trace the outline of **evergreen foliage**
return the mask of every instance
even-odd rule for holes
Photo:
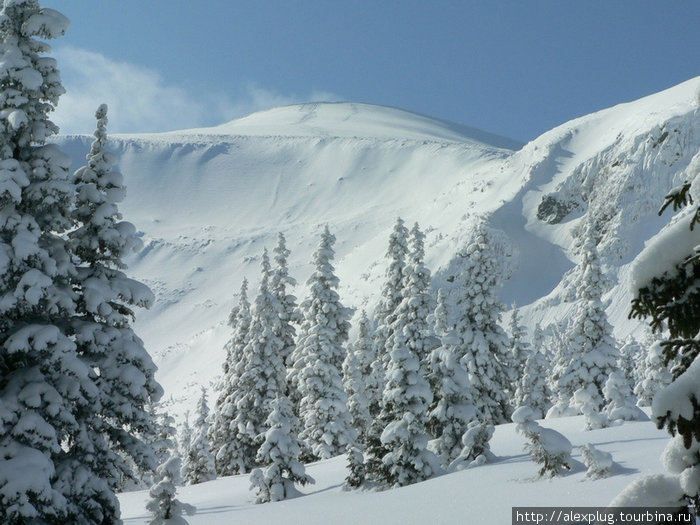
[[[296,436],[297,422],[290,403],[284,394],[280,393],[271,404],[271,411],[266,423],[268,429],[262,437],[262,443],[256,457],[256,463],[260,465],[266,465],[265,470],[255,469],[251,474],[251,488],[257,488],[257,503],[283,500],[298,494],[295,488],[295,482],[304,485],[315,481],[306,473],[304,465],[298,460],[301,453],[301,442]]]
[[[590,394],[589,406],[598,411],[603,407],[603,388],[611,371],[615,369],[619,353],[612,335],[612,328],[607,319],[602,299],[604,281],[601,270],[596,243],[596,231],[593,220],[588,218],[583,236],[581,249],[583,258],[580,267],[581,278],[576,295],[579,299],[576,311],[566,334],[566,343],[563,347],[565,357],[556,364],[559,368],[555,373],[557,380],[557,392],[560,398],[571,400],[575,392],[585,388]]]
[[[183,481],[187,484],[196,484],[212,480],[216,478],[214,459],[211,450],[211,445],[208,437],[209,429],[208,417],[209,413],[205,388],[202,388],[202,393],[198,402],[197,411],[197,418],[194,424],[194,431],[189,450],[182,467],[183,473]]]
[[[482,221],[476,225],[471,241],[459,255],[462,259],[463,267],[462,273],[455,278],[455,287],[457,315],[455,330],[460,338],[462,347],[466,349],[463,363],[467,369],[472,386],[474,402],[481,419],[496,424],[506,422],[511,412],[508,396],[512,374],[510,367],[510,352],[507,336],[499,324],[501,314],[503,307],[495,293],[502,279],[499,270],[499,254],[494,249],[493,234]]]
[[[373,376],[379,380],[377,403],[370,403],[370,414],[373,418],[371,426],[367,436],[367,444],[364,457],[366,474],[369,479],[375,482],[387,479],[387,475],[382,460],[387,451],[381,441],[380,437],[388,422],[381,419],[382,411],[382,399],[385,386],[390,350],[389,341],[393,333],[393,325],[395,320],[397,308],[403,299],[404,271],[408,254],[408,231],[403,221],[399,216],[390,235],[386,255],[389,262],[385,274],[385,280],[378,305],[375,311],[376,328],[374,334],[375,360],[373,364]]]
[[[155,481],[149,492],[150,499],[146,505],[146,509],[150,511],[153,517],[149,523],[151,525],[180,525],[188,523],[181,517],[183,512],[189,515],[193,515],[196,509],[192,506],[181,502],[175,498],[176,490],[176,486],[179,481],[179,474],[181,467],[181,460],[176,457],[169,457],[156,469],[155,476]]]
[[[267,429],[266,421],[271,409],[271,403],[279,393],[285,393],[287,388],[285,368],[282,355],[283,342],[280,336],[282,323],[279,315],[280,307],[276,295],[270,288],[271,267],[266,249],[261,260],[261,280],[259,290],[252,313],[247,341],[243,349],[245,367],[240,374],[238,393],[236,396],[234,421],[232,426],[235,431],[235,437],[231,445],[229,464],[240,472],[248,472],[253,467],[258,465],[255,459],[262,437]]]
[[[226,354],[226,359],[223,365],[223,373],[219,384],[218,395],[214,410],[209,436],[215,458],[217,476],[224,476],[242,473],[245,469],[244,452],[239,448],[239,443],[236,439],[236,429],[233,423],[237,411],[236,404],[241,396],[240,383],[240,378],[246,366],[246,357],[244,352],[248,339],[251,320],[251,311],[247,293],[248,287],[248,281],[244,278],[240,291],[238,305],[232,309],[231,315],[233,334],[225,346]]]
[[[370,412],[371,399],[376,402],[378,383],[372,367],[375,360],[374,348],[372,344],[372,336],[366,312],[362,310],[358,327],[358,337],[354,344],[350,345],[342,367],[344,387],[348,398],[347,405],[352,418],[352,424],[357,433],[359,443],[365,443],[372,419]]]
[[[645,421],[649,419],[646,415],[636,404],[637,398],[632,394],[629,382],[622,371],[612,371],[603,389],[604,397],[606,402],[605,409],[605,413],[609,421]]]
[[[513,400],[513,406],[529,406],[533,410],[535,419],[540,419],[545,415],[551,406],[551,392],[547,381],[549,366],[549,362],[546,356],[536,348],[529,353],[526,359],[524,369],[522,374],[518,381]]]
[[[454,459],[448,468],[448,471],[462,470],[469,467],[478,466],[494,460],[495,456],[490,450],[489,442],[493,435],[495,429],[493,424],[475,419],[468,424],[467,429],[461,439],[462,449],[458,457]]]
[[[441,346],[433,350],[430,355],[429,378],[434,397],[429,414],[429,431],[436,438],[430,443],[431,448],[441,460],[443,466],[449,465],[460,453],[462,449],[461,440],[470,422],[477,416],[471,395],[472,390],[467,371],[462,364],[463,355],[460,351],[459,338],[449,325],[445,294],[441,288],[438,292],[437,305],[434,315],[434,332],[441,342]]]
[[[124,478],[133,474],[131,463],[144,468],[155,468],[155,459],[148,443],[151,424],[145,404],[157,401],[163,392],[152,376],[156,368],[129,326],[132,306],[148,306],[154,297],[145,286],[124,277],[122,258],[138,245],[131,224],[121,222],[116,205],[124,194],[120,176],[111,170],[114,158],[104,151],[106,108],[98,109],[98,130],[86,167],[75,173],[78,192],[73,214],[74,188],[68,179],[69,158],[55,145],[45,142],[59,130],[48,118],[63,91],[55,61],[45,55],[50,47],[39,40],[61,37],[69,23],[59,12],[41,7],[36,0],[5,1],[0,16],[0,240],[0,463],[0,521],[4,523],[47,522],[99,523],[119,520],[119,505],[114,493]]]
[[[306,442],[315,457],[325,459],[343,453],[357,438],[347,406],[347,398],[343,388],[341,370],[346,354],[344,345],[348,340],[350,310],[342,305],[337,290],[339,282],[333,266],[335,238],[326,226],[322,235],[320,244],[313,258],[315,270],[308,280],[309,296],[300,306],[304,319],[301,326],[293,360],[296,373],[298,389],[301,396],[299,412],[303,427],[300,437]]]
[[[541,465],[539,475],[543,477],[550,477],[562,475],[566,471],[572,470],[573,462],[571,456],[572,446],[566,437],[552,429],[541,427],[534,419],[534,413],[528,406],[518,407],[511,417],[516,424],[516,430],[528,439],[525,448],[535,462]]]
[[[683,222],[676,223],[687,225],[687,229],[672,230],[667,234],[677,244],[692,246],[683,261],[670,268],[662,268],[650,282],[642,284],[632,304],[631,317],[649,317],[652,329],[656,331],[668,330],[668,335],[662,343],[665,366],[675,363],[670,371],[673,379],[671,383],[658,392],[654,398],[652,408],[653,418],[659,428],[665,427],[673,438],[666,451],[665,464],[672,473],[679,475],[680,482],[686,501],[697,507],[700,502],[700,361],[697,357],[700,352],[700,249],[693,238],[693,231],[700,223],[700,206],[694,203],[693,197],[697,198],[700,185],[700,153],[692,159],[686,173],[686,182],[669,193],[659,214],[672,204],[675,212],[683,208]]]

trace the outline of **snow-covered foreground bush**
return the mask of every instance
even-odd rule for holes
[[[592,480],[587,478],[585,468],[578,469],[566,476],[540,480],[532,477],[536,469],[528,454],[523,452],[523,437],[516,433],[514,424],[498,425],[490,442],[491,450],[497,457],[496,461],[402,488],[379,492],[342,490],[348,472],[346,455],[307,465],[307,471],[317,482],[300,488],[301,497],[278,503],[255,505],[255,493],[249,490],[249,475],[227,477],[193,486],[178,487],[178,498],[198,507],[197,514],[186,517],[190,525],[227,525],[231,523],[262,524],[279,523],[334,524],[382,523],[387,525],[421,523],[462,524],[468,515],[470,523],[510,523],[512,506],[607,506],[613,497],[633,481],[645,475],[657,475],[665,471],[659,458],[668,440],[665,431],[656,429],[651,422],[629,422],[599,430],[583,431],[583,416],[548,420],[545,424],[569,439],[574,447],[572,454],[573,460],[584,461],[578,446],[591,443],[600,451],[610,453],[623,468],[604,479]],[[126,525],[146,524],[149,516],[144,507],[149,493],[142,491],[122,494],[120,498]]]

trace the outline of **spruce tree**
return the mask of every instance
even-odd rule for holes
[[[133,462],[141,472],[152,472],[158,464],[158,458],[149,458],[152,453],[148,444],[153,441],[153,429],[159,427],[148,410],[150,400],[160,397],[162,390],[154,379],[155,365],[130,326],[134,306],[149,307],[155,298],[145,285],[127,277],[123,271],[126,267],[122,259],[142,246],[133,224],[122,220],[117,204],[126,197],[122,175],[114,169],[116,157],[106,149],[107,106],[102,104],[96,112],[97,126],[86,165],[77,170],[73,177],[77,192],[73,215],[79,227],[68,234],[70,248],[80,261],[75,273],[73,286],[77,293],[76,317],[72,323],[72,330],[82,359],[94,371],[101,398],[98,426],[87,427],[81,435],[88,440],[82,445],[85,450],[101,450],[91,455],[94,470],[109,476],[109,483],[116,489],[121,478],[132,476],[129,465]],[[115,451],[121,451],[127,458],[125,462]],[[135,439],[135,432],[141,439]]]
[[[364,309],[361,313],[358,328],[358,338],[348,349],[342,368],[343,374],[343,383],[348,399],[348,406],[352,419],[352,424],[357,433],[359,443],[364,443],[372,420],[370,413],[370,401],[376,394],[377,385],[374,384],[372,365],[374,357],[369,321]]]
[[[303,317],[294,357],[294,364],[299,392],[301,396],[299,411],[303,427],[300,437],[306,442],[315,457],[325,459],[343,453],[354,443],[356,435],[347,406],[347,398],[343,388],[341,371],[346,352],[344,346],[348,339],[350,310],[342,305],[337,290],[339,282],[332,266],[335,238],[326,226],[322,235],[320,244],[313,258],[315,269],[308,280],[309,296],[300,306]]]
[[[387,424],[379,438],[387,452],[381,459],[383,465],[384,483],[389,486],[403,486],[427,479],[437,474],[440,469],[437,458],[427,448],[428,436],[426,431],[427,411],[432,401],[432,393],[426,377],[425,361],[431,340],[431,332],[428,319],[431,309],[431,302],[429,294],[430,273],[423,263],[423,235],[416,224],[412,231],[412,247],[411,258],[404,270],[404,296],[397,308],[388,343],[391,344],[381,411],[379,419]]]
[[[700,223],[700,206],[694,203],[693,197],[697,198],[700,185],[700,152],[692,160],[686,171],[686,182],[669,192],[659,214],[672,205],[682,218],[669,227],[645,253],[647,265],[651,264],[657,275],[648,279],[636,278],[639,289],[632,305],[631,317],[649,318],[652,329],[658,332],[668,331],[662,343],[666,367],[671,366],[672,382],[655,395],[652,407],[653,419],[659,428],[665,427],[673,437],[665,452],[665,463],[668,469],[679,478],[685,504],[692,503],[696,508],[700,503],[700,370],[700,252],[697,241],[698,235],[696,229]],[[660,251],[669,249],[672,245],[678,255],[677,261],[660,269],[656,261]]]
[[[181,460],[177,457],[168,457],[156,470],[154,483],[149,492],[150,499],[145,506],[152,514],[152,518],[148,525],[173,525],[178,524],[182,525],[186,523],[181,517],[183,512],[191,516],[196,511],[195,507],[181,502],[175,498],[176,488],[180,478]]]
[[[431,447],[445,467],[458,457],[463,447],[461,440],[469,424],[477,415],[472,398],[472,389],[467,372],[462,363],[464,354],[460,352],[459,338],[449,324],[445,294],[441,288],[438,292],[437,306],[434,313],[435,333],[440,339],[442,345],[432,351],[430,357],[429,378],[434,396],[428,420],[430,433],[436,438],[431,443]]]
[[[251,312],[247,294],[248,281],[244,278],[240,291],[238,305],[232,309],[232,313],[230,317],[233,330],[233,335],[225,345],[226,355],[218,396],[215,406],[209,436],[215,458],[217,476],[224,476],[241,473],[245,467],[245,463],[241,461],[242,452],[236,439],[236,433],[233,423],[237,411],[236,404],[241,396],[240,379],[246,365],[245,347],[248,341],[251,318]]]
[[[299,460],[301,452],[301,442],[297,436],[296,429],[298,425],[290,403],[282,391],[271,403],[271,412],[266,421],[267,430],[261,438],[262,442],[256,458],[256,463],[266,467],[262,469],[254,469],[251,474],[251,488],[257,488],[257,503],[263,503],[273,501],[280,501],[299,494],[294,483],[304,485],[315,481],[306,473],[305,467]]]
[[[134,244],[130,227],[114,227],[114,246],[123,249],[111,256],[100,249],[86,257],[75,250],[82,244],[66,237],[67,232],[77,230],[97,234],[113,228],[119,215],[109,215],[124,188],[104,192],[107,202],[104,229],[92,229],[90,211],[83,216],[72,214],[73,188],[68,179],[69,158],[55,145],[45,143],[58,129],[48,118],[63,91],[55,61],[45,55],[50,47],[37,39],[51,39],[64,34],[69,22],[58,12],[41,7],[36,0],[5,1],[0,16],[0,53],[4,62],[0,72],[0,200],[2,261],[0,267],[0,453],[0,519],[3,523],[46,522],[102,523],[119,520],[119,505],[114,493],[124,475],[131,475],[130,459],[141,466],[155,466],[152,451],[141,436],[149,436],[149,418],[144,404],[158,399],[162,392],[153,378],[154,365],[128,325],[132,305],[149,303],[153,298],[147,288],[127,279],[118,271],[120,260]],[[86,200],[78,194],[78,209]],[[126,459],[113,452],[120,448]],[[102,199],[101,187],[94,198]],[[112,293],[121,285],[117,298]]]
[[[278,394],[286,392],[286,369],[282,358],[283,341],[280,336],[281,332],[280,306],[276,296],[270,288],[271,269],[267,250],[264,250],[261,265],[261,282],[252,312],[247,341],[243,349],[245,368],[240,372],[239,386],[236,400],[234,421],[232,427],[236,430],[233,447],[235,451],[230,460],[240,473],[248,471],[257,464],[255,458],[261,443],[262,436],[267,429],[266,421],[271,409],[271,404]]]
[[[278,244],[273,251],[274,259],[276,265],[273,271],[271,279],[271,290],[276,295],[280,310],[280,337],[283,343],[282,356],[286,366],[292,365],[290,357],[295,347],[296,330],[294,325],[301,323],[301,316],[296,303],[296,297],[288,293],[288,288],[296,286],[296,281],[289,275],[287,259],[290,253],[286,246],[285,236],[280,232],[278,236]]]
[[[209,412],[207,401],[206,391],[202,387],[202,392],[198,402],[197,411],[197,418],[194,424],[194,429],[188,453],[184,460],[182,467],[183,473],[183,479],[186,484],[196,484],[212,480],[216,478],[214,459],[211,449],[211,445],[208,438],[209,425],[208,420]]]
[[[370,403],[370,413],[373,419],[367,436],[366,451],[364,459],[365,469],[370,480],[377,481],[386,479],[387,475],[382,460],[387,451],[381,442],[380,437],[388,422],[380,419],[382,406],[381,401],[385,385],[390,350],[389,341],[393,333],[393,326],[396,316],[396,310],[403,299],[404,271],[408,254],[408,231],[403,221],[399,216],[390,235],[386,256],[389,262],[385,274],[385,279],[379,303],[376,308],[374,316],[376,327],[374,334],[374,348],[375,360],[372,366],[373,376],[379,381],[378,388],[378,397],[379,403]]]
[[[468,372],[474,390],[473,397],[480,419],[486,422],[497,424],[507,422],[511,411],[508,395],[512,373],[509,369],[510,354],[507,336],[499,324],[501,314],[503,307],[495,293],[503,278],[498,269],[499,263],[498,259],[499,255],[492,247],[492,233],[482,221],[475,226],[472,238],[464,250],[459,254],[463,263],[463,271],[455,279],[456,310],[457,318],[455,330],[460,338],[460,344],[465,350],[463,362]]]
[[[524,374],[526,362],[532,351],[532,350],[526,339],[526,331],[520,324],[519,312],[514,303],[513,305],[509,325],[510,339],[511,366],[508,368],[511,373],[511,386],[510,393],[514,398],[516,386]],[[518,406],[515,402],[511,402],[512,406]]]
[[[582,251],[583,258],[580,267],[581,278],[576,294],[579,299],[576,311],[566,335],[566,347],[569,353],[562,361],[557,376],[558,395],[563,398],[573,399],[574,394],[582,388],[590,392],[590,406],[599,411],[604,405],[603,388],[611,371],[615,369],[619,353],[612,335],[612,328],[608,321],[602,300],[603,280],[596,243],[596,233],[593,218],[588,218],[583,234]]]
[[[375,312],[375,317],[377,325],[374,335],[375,352],[380,363],[386,369],[391,349],[390,340],[394,330],[393,326],[396,318],[396,311],[404,296],[403,291],[405,282],[404,273],[408,255],[408,230],[401,218],[398,218],[389,239],[389,243],[386,255],[389,262],[386,272],[385,282],[382,291],[380,302]]]
[[[534,419],[543,418],[551,406],[551,393],[547,381],[549,367],[549,363],[545,355],[537,349],[533,349],[528,356],[526,360],[524,370],[517,384],[513,400],[513,407],[528,406],[533,410]]]

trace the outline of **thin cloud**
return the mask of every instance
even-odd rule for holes
[[[107,103],[110,109],[110,131],[114,133],[134,133],[166,131],[217,125],[254,112],[278,106],[313,101],[332,101],[343,100],[337,95],[322,91],[313,91],[306,96],[284,95],[251,83],[245,87],[245,95],[236,99],[217,92],[203,94],[192,89],[168,84],[158,72],[135,64],[113,60],[99,53],[74,47],[63,47],[55,50],[54,56],[57,60],[66,93],[61,98],[52,119],[60,128],[62,134],[91,133],[95,127],[94,112],[100,103]]]

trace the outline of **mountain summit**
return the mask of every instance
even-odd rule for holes
[[[321,102],[280,107],[263,111],[214,127],[173,132],[173,134],[198,135],[221,135],[347,138],[380,139],[385,140],[407,140],[441,142],[475,142],[506,149],[518,149],[523,145],[517,141],[465,126],[390,107],[366,104],[345,102]]]

